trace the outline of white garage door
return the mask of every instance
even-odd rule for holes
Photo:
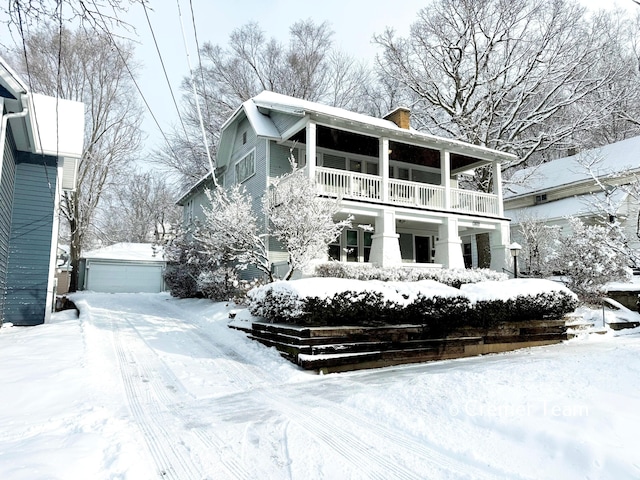
[[[134,293],[141,292],[156,293],[162,291],[162,266],[154,264],[103,263],[90,262],[86,274],[86,290],[111,293]]]

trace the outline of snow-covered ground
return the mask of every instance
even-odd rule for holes
[[[3,327],[0,331],[0,478],[13,480],[62,479],[343,479],[479,479],[483,478],[614,479],[640,478],[640,458],[637,449],[640,426],[640,330],[584,336],[558,345],[474,358],[321,376],[300,371],[272,350],[246,339],[242,333],[227,328],[230,307],[201,300],[177,300],[162,294],[81,294],[74,297],[82,312],[79,319],[67,312],[56,314],[49,324],[31,328]]]

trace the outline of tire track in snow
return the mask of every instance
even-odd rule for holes
[[[189,424],[188,420],[183,413],[186,400],[184,388],[178,380],[149,346],[128,318],[115,319],[112,312],[107,312],[111,329],[114,337],[114,345],[125,388],[133,416],[143,433],[146,442],[162,478],[188,479],[207,478],[220,478],[219,465],[225,468],[230,478],[252,478],[221,439],[205,426],[192,426],[186,431],[192,439],[182,437],[178,443],[175,437],[176,428],[169,428],[171,424],[179,428]],[[142,339],[146,348],[135,353],[130,349],[125,349],[122,334],[134,335]],[[218,459],[220,464],[214,464],[209,460],[207,465],[202,465],[213,453]],[[203,477],[206,472],[217,475],[213,477]],[[119,325],[122,320],[126,322],[125,328]],[[179,385],[179,388],[172,389],[172,385]]]
[[[488,472],[490,468],[466,463],[430,447],[419,440],[386,426],[373,422],[360,413],[317,395],[304,394],[306,386],[298,383],[278,385],[276,376],[260,366],[242,362],[243,354],[229,345],[220,345],[218,340],[199,328],[198,323],[171,304],[169,315],[162,318],[163,326],[179,328],[192,354],[213,357],[220,361],[229,381],[243,388],[237,392],[197,402],[199,409],[206,408],[213,418],[234,423],[259,422],[277,415],[290,421],[286,425],[297,425],[320,445],[335,452],[353,466],[354,472],[366,472],[372,478],[422,479],[426,470],[439,471],[456,477],[481,478],[500,478],[499,474]],[[176,407],[180,395],[185,396],[184,392],[172,392],[158,382],[149,382],[154,390],[154,394],[174,418],[185,418]],[[230,475],[242,478],[252,478],[230,450],[228,455],[219,452],[220,460]],[[233,449],[219,441],[215,441],[206,427],[195,427],[190,430],[202,444],[220,452]],[[127,319],[127,329],[131,329],[156,357],[155,363],[161,363],[168,372],[168,368],[133,323]],[[146,378],[151,378],[153,372],[142,370]],[[178,385],[178,381],[172,374],[171,384]],[[419,470],[412,470],[409,465],[420,465]],[[146,359],[144,363],[146,367],[155,362]],[[184,329],[185,323],[197,328]],[[192,453],[197,457],[200,449]],[[162,306],[167,312],[167,304]]]
[[[239,362],[228,363],[234,370],[233,378],[249,385],[259,386],[253,393],[262,393],[265,400],[269,401],[271,409],[292,420],[306,431],[343,457],[358,470],[365,471],[371,470],[373,466],[379,473],[374,478],[385,479],[389,478],[412,479],[420,478],[421,474],[399,464],[395,461],[379,455],[372,458],[371,452],[375,450],[376,444],[388,444],[391,438],[394,444],[393,451],[404,450],[420,457],[421,462],[430,464],[434,467],[449,472],[462,473],[466,471],[470,478],[501,478],[496,474],[492,474],[483,469],[467,463],[459,461],[397,431],[373,422],[364,416],[335,403],[318,397],[313,397],[313,402],[331,415],[311,416],[307,407],[300,407],[300,403],[289,401],[290,397],[304,398],[304,387],[295,384],[288,387],[296,391],[303,390],[297,395],[281,395],[288,386],[282,385],[276,391],[272,386],[276,376],[267,371],[260,371]],[[205,349],[216,354],[241,358],[242,354],[231,347],[220,348],[214,339],[205,332],[198,330],[189,330],[187,333],[194,341]],[[243,410],[245,416],[249,413],[255,414],[265,410],[264,404],[248,411],[246,403]],[[357,436],[347,432],[361,431],[363,426],[367,429],[367,435]],[[237,409],[237,403],[232,401],[230,405],[231,412]],[[375,439],[373,443],[364,441],[365,436],[368,440]],[[330,422],[321,418],[331,418]]]
[[[188,453],[179,445],[175,445],[161,418],[165,417],[159,410],[159,404],[153,402],[149,390],[141,379],[140,372],[140,365],[133,353],[125,350],[121,332],[111,312],[105,310],[109,323],[109,327],[113,335],[114,345],[121,375],[124,384],[129,406],[135,421],[141,430],[153,459],[158,469],[158,475],[163,478],[174,479],[197,478],[198,473],[193,469]]]

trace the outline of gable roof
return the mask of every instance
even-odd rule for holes
[[[515,155],[471,144],[457,140],[440,137],[414,130],[401,128],[391,121],[354,112],[340,108],[284,95],[265,90],[242,104],[221,127],[221,135],[218,152],[218,158],[224,159],[230,154],[233,144],[232,125],[243,116],[247,118],[258,137],[268,138],[278,140],[286,140],[268,115],[271,110],[301,117],[309,116],[330,121],[337,121],[366,130],[372,131],[379,135],[406,141],[410,143],[421,144],[448,148],[454,152],[482,159],[490,159],[500,162],[516,159]]]
[[[510,184],[504,195],[505,200],[511,198],[525,196],[591,180],[590,174],[579,162],[584,161],[590,161],[598,160],[594,167],[594,171],[598,177],[613,176],[620,174],[628,170],[640,171],[640,136],[632,138],[594,149],[585,151],[573,156],[563,158],[518,171],[509,180]],[[524,181],[522,184],[512,183]]]

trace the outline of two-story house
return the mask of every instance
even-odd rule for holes
[[[260,215],[260,204],[271,179],[290,170],[288,159],[291,151],[298,164],[317,185],[317,195],[340,200],[340,217],[353,216],[353,228],[344,231],[338,242],[330,246],[329,255],[339,261],[368,262],[382,266],[393,266],[405,264],[462,268],[472,264],[475,234],[487,233],[491,237],[491,268],[500,271],[508,266],[509,222],[503,211],[500,162],[515,159],[511,154],[423,133],[410,128],[410,110],[400,107],[381,119],[271,92],[265,91],[241,105],[222,126],[215,173],[219,185],[243,184],[253,198],[256,215]],[[203,190],[213,185],[209,174],[179,199],[178,204],[183,206],[186,224],[202,216],[201,207],[207,200]],[[494,193],[485,193],[459,188],[458,176],[488,165],[493,169]],[[270,241],[270,258],[275,268],[287,260],[275,241]]]
[[[57,251],[59,205],[62,190],[74,190],[76,182],[78,160],[82,154],[84,134],[84,105],[80,103],[31,93],[22,79],[0,57],[0,108],[2,116],[0,126],[0,321],[24,326],[41,324],[47,320],[53,305]]]
[[[640,253],[640,222],[638,201],[640,170],[640,136],[583,152],[519,171],[511,178],[505,196],[505,215],[511,219],[512,239],[521,242],[520,226],[523,222],[533,220],[568,230],[568,217],[576,217],[588,224],[617,220],[623,228],[630,247]]]

